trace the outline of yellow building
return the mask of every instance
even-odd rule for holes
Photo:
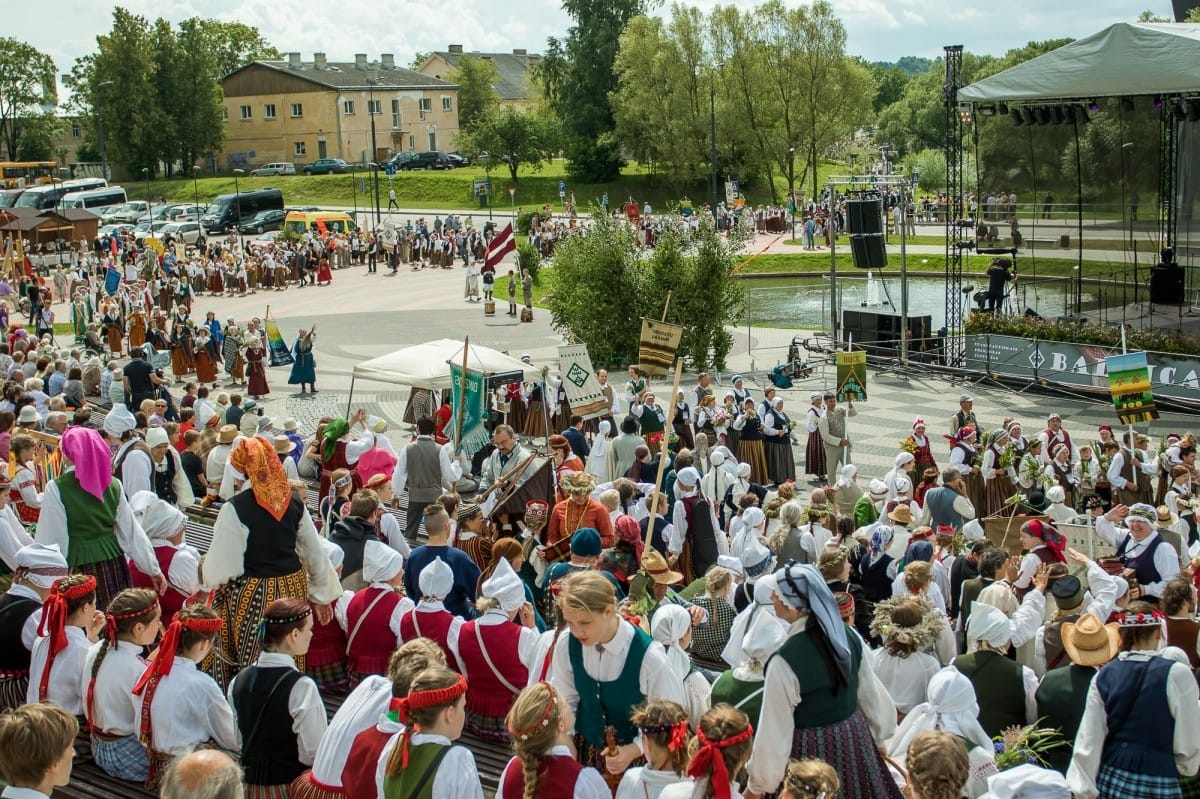
[[[461,44],[451,44],[446,51],[432,52],[417,68],[418,73],[438,79],[452,80],[461,59],[465,57],[478,59],[491,65],[497,77],[494,86],[502,106],[511,106],[520,111],[529,109],[537,100],[530,78],[530,71],[542,60],[539,54],[530,54],[524,49],[515,49],[510,53],[499,53],[465,52]]]
[[[378,62],[369,62],[366,54],[356,54],[354,62],[330,62],[324,53],[314,53],[313,61],[302,61],[300,53],[290,53],[285,61],[254,61],[227,75],[222,81],[226,132],[218,168],[251,168],[272,162],[294,162],[298,170],[319,158],[340,158],[352,164],[385,159],[391,152],[406,151],[453,150],[458,127],[457,87],[450,82],[396,66],[393,54],[382,54]],[[374,124],[375,148],[372,154],[372,120]]]

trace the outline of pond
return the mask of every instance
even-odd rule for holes
[[[795,328],[814,330],[828,329],[830,316],[830,281],[826,275],[789,278],[746,278],[746,325],[762,327]],[[839,273],[838,284],[842,310],[858,310],[899,315],[901,304],[901,282],[898,275],[889,272],[882,279],[872,273],[870,279],[857,272],[847,277]],[[1030,309],[1044,317],[1052,318],[1069,314],[1074,304],[1074,285],[1066,280],[1048,282],[1017,284],[1008,305],[1015,314]],[[931,331],[944,326],[946,315],[945,282],[943,278],[908,278],[908,316],[931,316]],[[972,294],[987,288],[983,282],[964,278],[963,289],[974,287],[963,296],[964,318],[973,309]],[[1084,311],[1093,310],[1097,304],[1096,295],[1086,285],[1082,298]]]

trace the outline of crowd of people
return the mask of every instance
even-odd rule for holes
[[[497,781],[497,796],[742,797],[1183,797],[1200,772],[1200,692],[1190,670],[1200,664],[1192,556],[1197,547],[1194,437],[1169,435],[1159,445],[1101,426],[1093,443],[1052,413],[1038,433],[1006,418],[984,437],[969,395],[948,421],[915,420],[887,473],[861,476],[853,461],[853,404],[821,391],[794,422],[772,387],[757,395],[738,377],[721,393],[707,375],[663,403],[637,367],[619,387],[598,373],[607,412],[588,420],[572,414],[560,381],[502,386],[494,397],[490,442],[469,458],[446,441],[450,413],[444,396],[419,397],[411,442],[394,445],[384,421],[361,412],[323,420],[310,437],[290,418],[277,423],[241,395],[213,399],[208,381],[187,383],[179,398],[139,346],[124,369],[103,368],[78,349],[42,363],[53,344],[10,332],[0,413],[0,557],[7,585],[0,606],[0,773],[18,798],[51,794],[83,756],[112,777],[185,797],[202,785],[231,797],[482,797],[480,764],[460,739],[513,750]],[[1116,553],[1096,561],[1067,546],[1061,525],[1085,524]],[[211,539],[202,552],[185,539],[189,513],[211,516]],[[1013,516],[1014,539],[995,544],[984,525]],[[539,496],[535,477],[549,474],[551,492]],[[112,403],[102,416],[84,397]]]

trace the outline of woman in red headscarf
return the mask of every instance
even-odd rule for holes
[[[632,516],[622,515],[617,518],[615,526],[617,540],[614,546],[602,552],[596,568],[611,573],[620,584],[623,590],[628,593],[630,579],[639,571],[644,545],[640,525]]]
[[[160,595],[168,588],[150,541],[135,520],[120,483],[113,475],[109,448],[96,430],[72,426],[65,431],[60,444],[65,472],[47,484],[38,521],[37,541],[45,545],[58,544],[72,572],[82,572],[97,577],[97,606],[106,607],[119,592],[133,586],[127,560],[132,560],[141,571],[150,577]]]
[[[1065,551],[1067,543],[1065,537],[1048,522],[1035,518],[1024,523],[1021,528],[1019,538],[1022,547],[1026,552],[1021,561],[1017,577],[1013,584],[1013,589],[1021,596],[1030,589],[1039,566],[1066,562]]]
[[[202,567],[203,584],[219,587],[213,604],[225,622],[218,651],[223,654],[206,666],[222,686],[227,685],[235,673],[257,661],[261,644],[256,628],[271,600],[288,597],[313,601],[318,618],[326,622],[332,613],[329,606],[341,596],[341,586],[303,502],[293,496],[281,464],[271,445],[259,438],[243,439],[230,454],[229,462],[242,489],[221,507],[214,525],[212,543]],[[303,658],[297,658],[299,669],[304,669]]]

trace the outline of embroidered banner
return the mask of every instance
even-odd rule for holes
[[[666,375],[672,365],[683,334],[684,327],[643,317],[639,346],[639,365],[643,373],[651,375]]]
[[[558,347],[559,364],[563,380],[563,386],[572,414],[577,414],[586,419],[604,416],[610,412],[610,406],[597,381],[586,345],[566,345]]]

